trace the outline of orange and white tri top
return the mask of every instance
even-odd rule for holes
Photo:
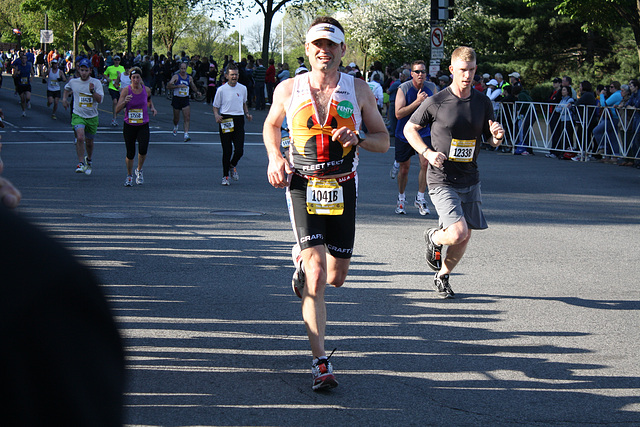
[[[358,162],[357,148],[353,146],[343,147],[341,143],[331,140],[332,130],[345,126],[354,132],[359,130],[362,122],[361,112],[357,101],[353,76],[341,73],[339,82],[331,97],[327,117],[325,123],[319,123],[315,101],[310,91],[309,74],[305,73],[295,77],[291,99],[286,115],[291,137],[289,156],[289,160],[295,171],[301,174],[318,177],[348,173],[356,170]]]

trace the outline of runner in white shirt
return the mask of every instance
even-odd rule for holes
[[[68,97],[72,92],[74,103],[71,123],[75,131],[77,140],[76,145],[76,149],[79,162],[76,168],[76,173],[83,173],[90,175],[92,171],[92,156],[95,136],[97,129],[99,120],[98,115],[98,106],[102,102],[104,95],[103,88],[101,82],[97,79],[90,77],[90,63],[88,59],[82,59],[77,67],[81,78],[71,79],[65,87],[63,95],[63,106],[66,110],[69,106]],[[86,146],[86,156],[85,153],[85,144]]]
[[[223,152],[222,158],[223,168],[223,176],[221,184],[229,186],[230,171],[232,180],[238,181],[239,177],[236,167],[243,154],[244,140],[244,117],[252,121],[252,115],[248,114],[247,99],[247,88],[238,82],[239,72],[237,65],[229,63],[225,74],[228,81],[217,90],[213,104],[213,110],[216,121],[219,125],[219,131]]]
[[[61,96],[61,83],[66,81],[66,76],[63,70],[58,68],[58,63],[56,59],[51,59],[50,66],[46,73],[47,93],[47,108],[53,104],[52,119],[57,120],[56,114],[59,100]]]

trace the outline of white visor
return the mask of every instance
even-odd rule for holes
[[[344,34],[339,28],[331,24],[326,23],[322,23],[314,26],[309,30],[306,36],[306,43],[310,43],[316,40],[321,39],[327,39],[332,41],[337,44],[344,43],[345,39]]]

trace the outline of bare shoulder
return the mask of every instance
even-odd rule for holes
[[[375,98],[372,91],[368,85],[364,80],[358,78],[354,78],[354,85],[356,93],[357,98],[359,103],[362,104],[362,102],[370,102],[372,99],[375,103]]]
[[[289,97],[292,94],[295,78],[289,78],[284,81],[276,86],[275,91],[278,95]]]
[[[280,123],[282,118],[286,113],[286,109],[290,102],[292,94],[294,82],[294,79],[290,78],[277,85],[274,91],[273,98],[273,102],[269,110],[266,122]]]
[[[294,80],[293,78],[289,78],[276,86],[273,97],[274,104],[278,104],[283,106],[288,104],[293,92]]]
[[[354,86],[355,88],[357,93],[364,92],[362,91],[367,91],[371,92],[371,90],[367,82],[359,78],[354,78]]]

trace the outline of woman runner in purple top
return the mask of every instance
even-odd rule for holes
[[[150,139],[149,122],[149,110],[155,116],[157,113],[150,95],[151,90],[142,83],[142,73],[140,67],[133,67],[130,72],[131,84],[125,88],[121,89],[120,96],[116,109],[116,114],[124,109],[125,113],[123,132],[126,148],[126,159],[127,177],[124,184],[126,187],[133,186],[133,166],[135,154],[135,147],[136,139],[138,142],[138,165],[135,171],[136,179],[136,184],[141,185],[144,181],[143,172],[142,168],[147,154]]]

